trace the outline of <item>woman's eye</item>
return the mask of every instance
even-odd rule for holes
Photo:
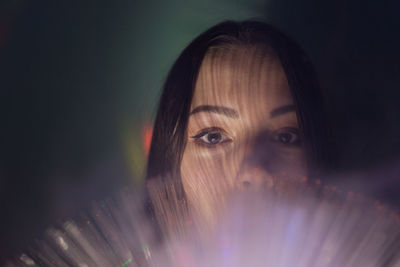
[[[209,146],[216,146],[216,145],[231,141],[231,140],[221,129],[217,129],[213,128],[214,129],[207,129],[202,131],[198,134],[194,136],[190,137],[196,140],[195,141],[201,144]]]
[[[294,128],[282,128],[284,129],[280,129],[274,133],[273,134],[273,141],[286,145],[291,145],[295,146],[296,145],[300,145],[301,142],[300,141],[299,133],[298,129]]]

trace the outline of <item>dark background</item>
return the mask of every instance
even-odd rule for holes
[[[338,180],[353,179],[377,186],[376,196],[396,206],[400,203],[397,160],[400,153],[400,77],[399,73],[400,21],[398,17],[400,5],[393,2],[363,1],[272,0],[170,1],[51,1],[3,0],[0,4],[0,88],[1,106],[0,164],[0,259],[9,257],[33,238],[37,236],[49,225],[73,215],[91,200],[103,199],[128,182],[140,183],[144,164],[141,136],[143,126],[151,121],[162,82],[174,59],[187,43],[206,28],[223,20],[256,18],[265,20],[281,28],[299,42],[310,56],[317,70],[323,90],[332,137],[330,149],[334,154],[332,177]],[[385,174],[370,175],[383,166],[386,170]]]

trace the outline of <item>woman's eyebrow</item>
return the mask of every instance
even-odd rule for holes
[[[270,112],[270,118],[273,118],[284,114],[290,112],[295,111],[296,109],[294,105],[284,105],[286,106],[282,106],[275,109]]]
[[[221,114],[232,118],[238,118],[239,116],[238,112],[234,109],[222,106],[206,105],[200,105],[192,110],[190,114],[191,115],[201,112],[209,112]]]

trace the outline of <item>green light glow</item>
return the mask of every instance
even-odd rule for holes
[[[126,266],[130,263],[132,262],[132,258],[129,258],[129,259],[125,261],[122,265],[122,267]]]

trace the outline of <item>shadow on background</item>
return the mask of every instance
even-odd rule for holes
[[[0,233],[1,258],[7,257],[34,237],[50,224],[72,215],[91,200],[104,198],[125,184],[134,181],[140,184],[144,161],[141,134],[143,126],[151,120],[162,83],[172,62],[187,43],[206,28],[223,20],[256,18],[265,20],[281,28],[299,42],[311,57],[319,75],[326,103],[328,119],[332,129],[331,144],[333,173],[363,170],[395,162],[400,152],[400,93],[399,58],[400,37],[397,33],[400,25],[396,15],[399,5],[393,3],[379,4],[375,1],[347,1],[323,2],[314,0],[298,1],[280,0],[260,1],[187,1],[184,5],[178,1],[37,1],[13,0],[0,3],[0,73],[2,126],[1,132],[0,193],[1,222]],[[393,171],[393,179],[377,193],[381,198],[399,205],[397,171]]]

